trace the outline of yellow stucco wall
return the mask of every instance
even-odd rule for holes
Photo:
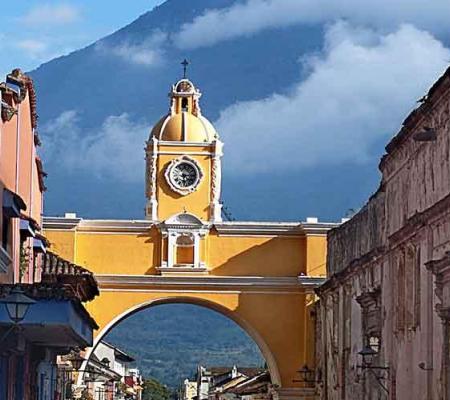
[[[314,276],[325,276],[326,238],[322,236],[233,236],[221,236],[214,231],[201,241],[203,257],[209,268],[209,274],[220,276],[296,276],[303,274]],[[134,274],[139,275],[156,273],[156,267],[160,266],[162,241],[158,230],[154,227],[150,232],[134,233],[111,233],[53,230],[46,230],[46,235],[50,242],[54,251],[63,257],[85,267],[98,274]]]
[[[157,186],[158,209],[158,215],[160,220],[164,220],[186,209],[186,211],[195,215],[203,220],[209,220],[210,214],[209,210],[211,193],[211,157],[210,153],[214,150],[212,146],[199,146],[195,147],[170,145],[170,146],[159,145],[157,150],[161,153],[158,156],[157,176],[158,188]],[[173,160],[181,157],[186,155],[198,162],[204,175],[197,189],[186,197],[172,191],[167,183],[164,175],[168,165]]]
[[[314,363],[314,332],[310,309],[307,304],[305,291],[300,288],[286,290],[282,288],[256,289],[241,287],[212,287],[200,284],[194,288],[177,288],[166,285],[162,287],[145,286],[141,287],[102,285],[100,296],[86,306],[99,325],[98,337],[104,335],[107,329],[122,316],[156,301],[170,302],[177,301],[190,302],[216,309],[239,323],[257,342],[266,358],[273,358],[272,373],[277,374],[283,387],[299,387],[291,381],[298,378],[296,371],[306,362],[311,368]],[[221,235],[213,228],[202,241],[202,249],[209,269],[207,276],[226,277],[296,277],[309,272],[316,276],[324,273],[326,249],[326,235]],[[52,250],[73,261],[88,268],[98,275],[145,275],[152,276],[157,275],[161,257],[161,246],[164,241],[158,229],[153,226],[150,230],[139,232],[115,232],[99,229],[76,228],[68,231],[57,229],[46,229],[46,235],[52,244]],[[307,295],[310,305],[312,295]]]
[[[317,276],[326,277],[326,253],[327,249],[326,242],[326,238],[322,235],[316,235],[312,234],[307,236],[306,241],[306,269],[305,274],[309,276]]]
[[[304,237],[280,236],[220,236],[214,233],[209,235],[206,242],[207,262],[211,269],[211,273],[215,275],[233,275],[240,276],[244,275],[281,276],[296,276],[305,271],[306,260],[305,259],[305,241]]]

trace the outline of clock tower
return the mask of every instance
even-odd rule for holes
[[[168,114],[161,118],[153,128],[146,146],[146,218],[155,222],[162,222],[177,214],[186,213],[193,215],[205,223],[221,222],[221,206],[220,201],[222,144],[214,127],[202,114],[199,103],[201,93],[190,80],[184,78],[172,86],[169,96],[170,100],[170,106]]]

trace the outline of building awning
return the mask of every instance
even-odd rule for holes
[[[47,249],[47,247],[42,239],[35,237],[33,240],[33,250],[37,253],[46,253]]]
[[[33,240],[33,248],[35,252],[40,253],[46,253],[48,248],[50,247],[50,243],[47,239],[46,237],[39,233],[36,233],[36,235]]]
[[[33,239],[36,235],[36,231],[35,226],[31,220],[22,216],[21,215],[20,226],[20,231],[21,237],[27,238],[29,237],[33,237]]]
[[[4,189],[3,194],[3,214],[10,218],[19,218],[21,215],[21,210],[26,210],[26,205],[20,196],[13,192],[7,189]]]
[[[36,303],[30,306],[23,320],[20,324],[23,337],[27,340],[32,342],[50,346],[63,348],[92,346],[93,342],[93,329],[97,328],[95,323],[84,308],[75,301],[64,299],[58,299],[55,293],[55,298],[44,299],[40,298],[36,298]],[[0,307],[0,330],[9,328],[12,323],[7,312],[5,307]]]

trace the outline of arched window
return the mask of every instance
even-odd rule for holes
[[[188,111],[188,98],[182,98],[181,107],[182,107],[182,111]]]

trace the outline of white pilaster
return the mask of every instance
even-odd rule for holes
[[[197,233],[195,233],[194,236],[194,268],[196,268],[200,267],[200,235]]]
[[[211,193],[210,216],[210,221],[214,223],[222,221],[222,204],[220,203],[221,189],[221,161],[223,144],[220,140],[216,140],[214,153],[212,161],[211,176]]]
[[[150,140],[152,140],[152,150],[150,154],[147,150],[146,182],[146,188],[147,186],[146,194],[147,198],[146,211],[146,218],[153,221],[158,221],[158,205],[156,193],[157,191],[157,176],[158,140],[154,137]]]
[[[168,265],[166,265],[170,268],[174,266],[174,253],[177,236],[176,233],[169,233],[168,240],[168,262],[167,260]]]

